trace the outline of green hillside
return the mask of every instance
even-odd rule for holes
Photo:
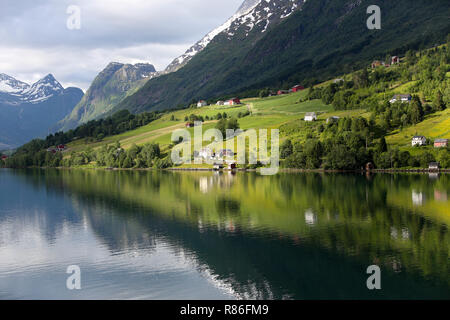
[[[449,44],[417,52],[409,51],[399,63],[389,67],[367,68],[339,76],[339,81],[331,80],[302,91],[285,95],[267,96],[268,90],[262,90],[259,97],[243,99],[241,105],[233,106],[210,105],[198,109],[195,104],[185,109],[155,113],[146,113],[135,115],[123,110],[109,118],[88,123],[68,132],[50,136],[45,140],[36,140],[20,148],[13,157],[5,163],[10,166],[48,165],[131,168],[166,167],[172,166],[168,155],[176,143],[170,140],[175,129],[186,128],[186,123],[203,122],[203,131],[230,125],[235,129],[280,129],[282,166],[289,168],[310,169],[358,169],[372,161],[377,168],[423,168],[433,161],[440,161],[443,167],[450,167],[450,155],[447,148],[435,149],[432,145],[434,139],[443,138],[450,139],[450,120],[448,107],[450,103],[450,48]],[[416,135],[425,135],[431,145],[413,148],[410,139]],[[42,150],[60,143],[68,143],[68,150],[52,155]],[[412,94],[410,103],[388,102],[395,94]],[[306,112],[316,112],[317,121],[311,122],[304,121]],[[331,117],[337,117],[336,121],[326,121]],[[194,128],[188,129],[193,137]],[[203,164],[201,168],[212,168]]]
[[[234,95],[253,96],[263,87],[280,88],[287,88],[298,83],[306,85],[323,81],[339,74],[348,73],[361,68],[375,59],[384,59],[387,54],[398,55],[410,49],[417,49],[441,43],[450,30],[449,14],[450,8],[446,0],[424,0],[374,1],[323,0],[305,1],[301,9],[264,33],[257,26],[249,33],[245,30],[241,30],[230,40],[226,34],[219,35],[209,44],[207,48],[195,56],[187,65],[176,72],[148,81],[143,88],[120,103],[113,111],[127,109],[134,113],[152,110],[165,110],[180,106],[186,106],[194,100],[215,98]],[[368,5],[378,4],[382,11],[382,30],[368,30],[366,24]]]

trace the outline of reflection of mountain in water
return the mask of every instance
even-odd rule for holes
[[[44,180],[41,173],[23,176],[31,183],[46,184],[48,189],[66,196],[72,195],[76,209],[113,252],[139,248],[150,248],[159,238],[171,243],[173,248],[189,252],[194,256],[200,268],[220,282],[231,287],[238,296],[246,298],[308,298],[443,298],[449,296],[448,259],[448,226],[440,218],[389,204],[391,195],[395,200],[404,199],[405,207],[410,203],[412,187],[422,191],[426,197],[434,192],[434,186],[443,191],[450,181],[444,176],[432,184],[419,176],[400,176],[392,180],[390,176],[375,176],[369,181],[363,177],[332,175],[328,176],[308,175],[280,176],[264,178],[249,174],[235,176],[229,188],[224,188],[222,183],[212,182],[206,194],[201,186],[205,177],[211,181],[209,174],[172,173],[88,172],[69,171],[48,173]],[[369,292],[365,286],[367,266],[375,263],[383,266],[383,291],[378,293]],[[439,239],[439,245],[435,245],[434,239]]]

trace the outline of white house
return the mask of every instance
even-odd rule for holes
[[[315,112],[310,112],[306,113],[304,120],[310,122],[315,121],[317,120],[317,116]]]
[[[209,159],[213,158],[214,154],[212,149],[207,147],[203,148],[202,149],[199,153],[199,156],[203,158],[204,159]]]
[[[390,103],[400,102],[403,103],[408,103],[412,100],[412,96],[409,94],[396,94],[398,95],[394,95],[393,97],[390,101]]]
[[[207,106],[207,102],[203,100],[201,100],[197,103],[197,107],[199,108],[202,107]]]
[[[225,102],[223,101],[217,101],[216,105],[223,106]]]
[[[427,139],[423,136],[414,136],[412,140],[412,146],[421,146],[426,145]]]

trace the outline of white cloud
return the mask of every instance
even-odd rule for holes
[[[181,54],[192,44],[231,16],[243,0],[89,0],[26,0],[18,2],[14,0],[2,0],[0,15],[0,73],[5,73],[27,82],[32,82],[49,73],[53,73],[64,86],[76,86],[86,89],[95,76],[111,61],[127,63],[148,62],[154,64],[158,70],[162,70],[176,57]],[[81,30],[68,30],[65,22],[69,16],[66,12],[68,5],[78,5],[81,9]]]

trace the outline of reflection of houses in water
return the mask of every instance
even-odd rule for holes
[[[313,213],[314,212],[310,209],[308,209],[305,213],[305,222],[309,225],[315,225],[317,222],[317,215]]]
[[[446,191],[442,191],[435,189],[434,192],[434,199],[437,201],[445,202],[448,201],[448,196]]]
[[[216,186],[220,189],[230,189],[232,186],[234,182],[235,176],[236,175],[230,172],[225,173],[219,172],[217,172],[213,174],[215,175],[201,176],[198,181],[199,185],[199,190],[204,194],[205,194],[211,191],[214,186]]]
[[[204,194],[208,193],[209,190],[213,184],[211,177],[200,177],[199,182],[199,188],[200,192],[204,193]]]
[[[408,240],[412,237],[411,236],[410,232],[408,228],[402,228],[401,231],[401,238],[404,240]],[[399,237],[399,232],[395,227],[391,227],[391,232],[390,234],[393,239],[398,239]]]
[[[392,227],[391,228],[391,232],[390,234],[393,239],[397,239],[398,237],[398,232],[396,228]]]
[[[429,172],[429,179],[431,180],[435,180],[439,178],[439,173],[437,172]]]
[[[402,239],[405,240],[409,240],[411,236],[410,233],[410,232],[407,228],[403,228],[402,231]]]
[[[412,193],[412,200],[414,205],[423,205],[424,201],[425,201],[425,197],[422,192],[419,192],[415,190],[413,190]]]

